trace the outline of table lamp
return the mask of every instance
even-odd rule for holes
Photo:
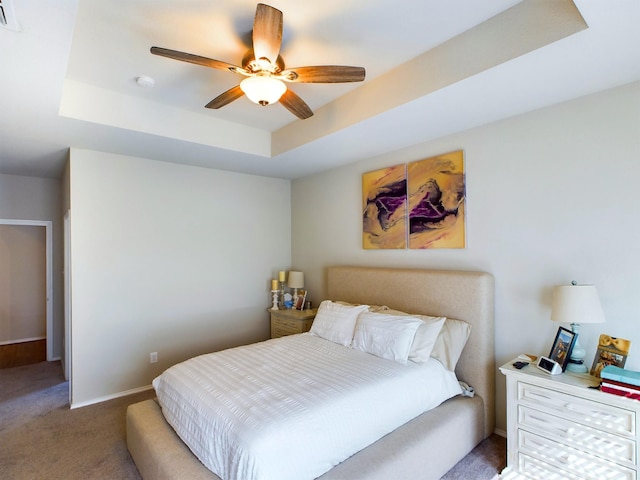
[[[288,287],[294,289],[294,295],[293,300],[295,305],[298,295],[298,288],[304,288],[304,273],[300,271],[289,271],[288,280]]]
[[[592,285],[579,285],[574,280],[571,285],[556,286],[553,291],[551,320],[571,324],[572,331],[576,336],[576,340],[572,350],[566,370],[571,372],[584,373],[588,370],[583,361],[586,352],[579,342],[579,334],[580,324],[589,323],[601,323],[605,321],[604,315],[596,288]]]

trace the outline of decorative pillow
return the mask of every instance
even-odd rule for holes
[[[447,318],[439,334],[434,347],[431,353],[432,357],[437,359],[450,371],[454,371],[458,361],[470,335],[472,326],[470,324],[461,320]]]
[[[471,332],[471,325],[461,320],[446,318],[439,331],[437,337],[430,353],[430,356],[438,360],[450,371],[454,371]],[[435,322],[440,318],[446,317],[434,317],[412,314],[400,311],[389,309],[384,312],[388,314],[412,316],[423,320],[428,323]],[[416,350],[412,349],[409,359],[417,363],[424,363],[424,353],[429,347],[428,343],[424,349],[417,343]],[[413,356],[417,359],[415,360],[411,358]]]
[[[321,302],[311,328],[310,333],[325,339],[348,347],[352,341],[357,318],[360,314],[368,309],[368,305],[349,306],[336,303],[329,300],[326,300]]]
[[[396,361],[406,365],[416,332],[423,322],[419,319],[407,316],[397,316],[384,313],[362,312],[359,317],[356,324],[352,347],[379,357]]]

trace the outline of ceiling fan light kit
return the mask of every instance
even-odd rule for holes
[[[252,37],[253,47],[243,56],[242,67],[209,58],[155,46],[150,48],[152,54],[235,73],[247,77],[240,84],[224,92],[207,104],[206,108],[218,109],[245,95],[254,103],[265,106],[279,101],[286,109],[301,119],[308,118],[314,114],[307,104],[296,94],[286,86],[284,82],[317,83],[339,83],[364,81],[365,69],[361,67],[345,66],[310,66],[294,68],[285,70],[284,61],[279,54],[282,40],[283,16],[281,11],[265,4],[259,3],[256,9]]]
[[[278,102],[287,89],[286,85],[282,81],[267,75],[257,75],[248,77],[241,81],[240,88],[251,101],[257,104],[264,106]]]

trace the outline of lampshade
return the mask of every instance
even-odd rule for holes
[[[604,315],[596,288],[592,285],[572,285],[565,286],[556,286],[553,291],[551,319],[555,321],[573,324],[596,323],[601,323],[605,321]]]
[[[277,102],[287,89],[286,85],[281,81],[266,75],[255,75],[257,76],[248,77],[241,81],[240,86],[241,89],[251,101],[264,106],[270,104]]]
[[[304,288],[304,273],[300,271],[289,271],[288,280],[288,286],[291,288]]]

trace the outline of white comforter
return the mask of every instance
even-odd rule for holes
[[[309,334],[286,337],[197,357],[170,368],[152,382],[165,417],[194,454],[211,470],[224,480],[302,480],[316,478],[347,458],[408,421],[460,392],[460,388],[453,373],[446,371],[438,361],[432,360],[423,365],[404,365],[339,345]]]

